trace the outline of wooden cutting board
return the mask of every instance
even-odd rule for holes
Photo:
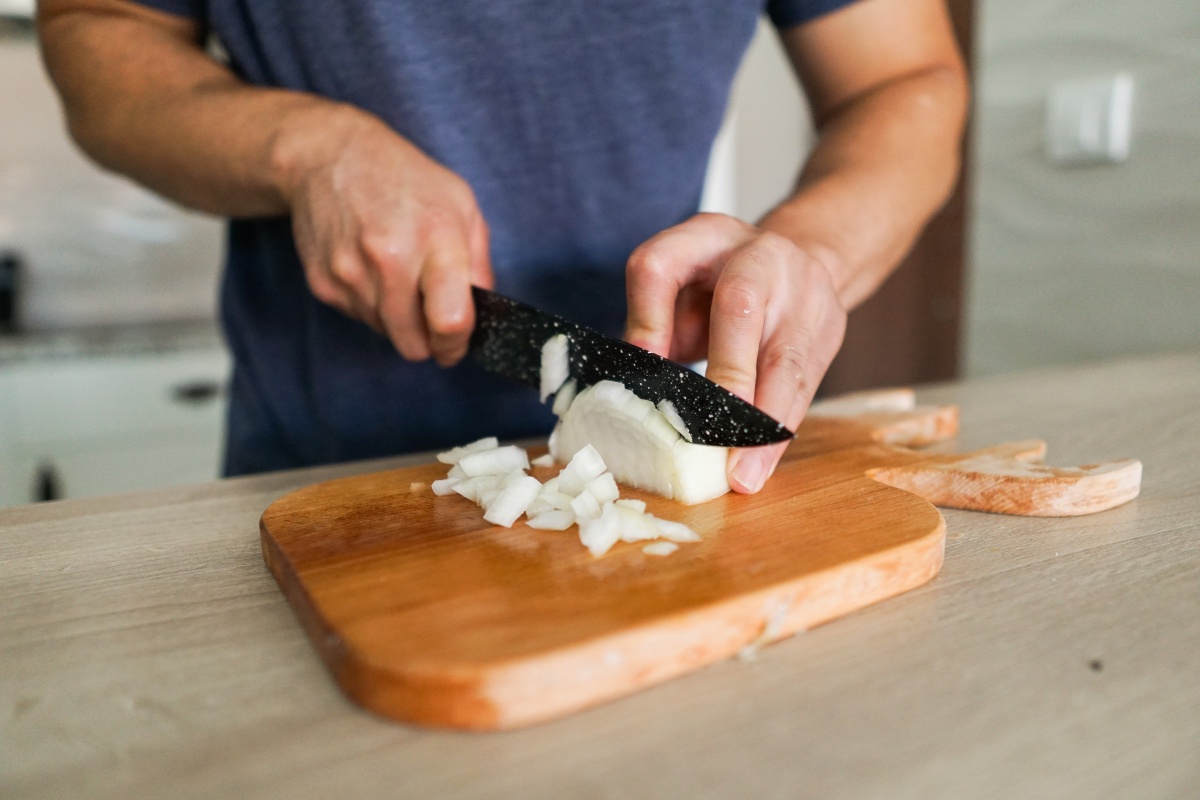
[[[439,463],[319,483],[283,497],[267,509],[260,522],[264,559],[337,682],[358,704],[389,718],[427,725],[472,729],[506,729],[542,721],[615,698],[842,616],[925,583],[936,575],[942,564],[946,525],[939,511],[918,493],[945,505],[1011,513],[1074,514],[1101,510],[1136,497],[1142,466],[1135,460],[1056,470],[1038,465],[1043,443],[1023,442],[958,456],[924,454],[910,448],[952,437],[958,427],[955,407],[913,409],[911,391],[895,390],[835,400],[814,408],[767,488],[753,497],[732,494],[693,508],[625,488],[622,496],[643,498],[654,515],[686,523],[704,538],[666,557],[647,556],[637,544],[618,543],[604,558],[592,558],[573,529],[565,533],[489,526],[473,503],[457,495],[435,497],[428,485],[448,470]],[[544,481],[555,468],[532,471]]]

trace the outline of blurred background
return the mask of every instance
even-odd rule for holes
[[[972,64],[975,97],[963,182],[908,261],[880,294],[853,315],[845,351],[831,372],[824,391],[982,375],[1200,348],[1200,5],[1193,0],[949,0],[957,27]],[[0,0],[0,505],[203,481],[217,476],[228,360],[213,318],[223,232],[221,221],[184,211],[87,163],[66,137],[57,101],[39,61],[31,23],[32,0]],[[810,124],[772,30],[763,25],[740,73],[725,128],[715,146],[704,206],[753,221],[788,189],[811,141]]]

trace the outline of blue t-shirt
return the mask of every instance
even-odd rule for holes
[[[199,20],[221,41],[237,74],[251,84],[306,91],[368,109],[471,185],[489,228],[497,290],[618,336],[625,315],[624,264],[637,244],[696,213],[710,148],[723,116],[732,78],[764,10],[779,28],[797,24],[847,4],[851,0],[508,0],[424,0],[140,0],[144,4]],[[451,369],[405,362],[377,333],[313,299],[306,286],[287,218],[232,220],[221,297],[222,320],[235,362],[228,427],[226,473],[237,474],[445,447],[486,435],[513,437],[546,433],[553,418],[530,389],[484,373],[468,360]]]

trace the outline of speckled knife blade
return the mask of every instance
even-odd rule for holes
[[[562,332],[569,338],[569,372],[581,389],[605,379],[619,382],[640,397],[655,403],[665,398],[673,404],[690,432],[693,443],[733,447],[747,447],[785,441],[794,435],[775,419],[694,371],[645,350],[481,288],[473,287],[477,323],[470,342],[470,355],[486,369],[538,388],[540,379],[542,345],[551,337]]]

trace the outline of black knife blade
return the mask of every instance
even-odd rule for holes
[[[575,379],[580,390],[605,379],[619,382],[638,396],[655,403],[665,398],[674,405],[695,443],[729,447],[749,447],[785,441],[794,436],[784,425],[749,403],[692,370],[643,349],[479,287],[472,287],[477,320],[470,342],[469,354],[484,368],[536,388],[540,386],[542,347],[554,334],[565,334],[569,341],[569,376]]]

